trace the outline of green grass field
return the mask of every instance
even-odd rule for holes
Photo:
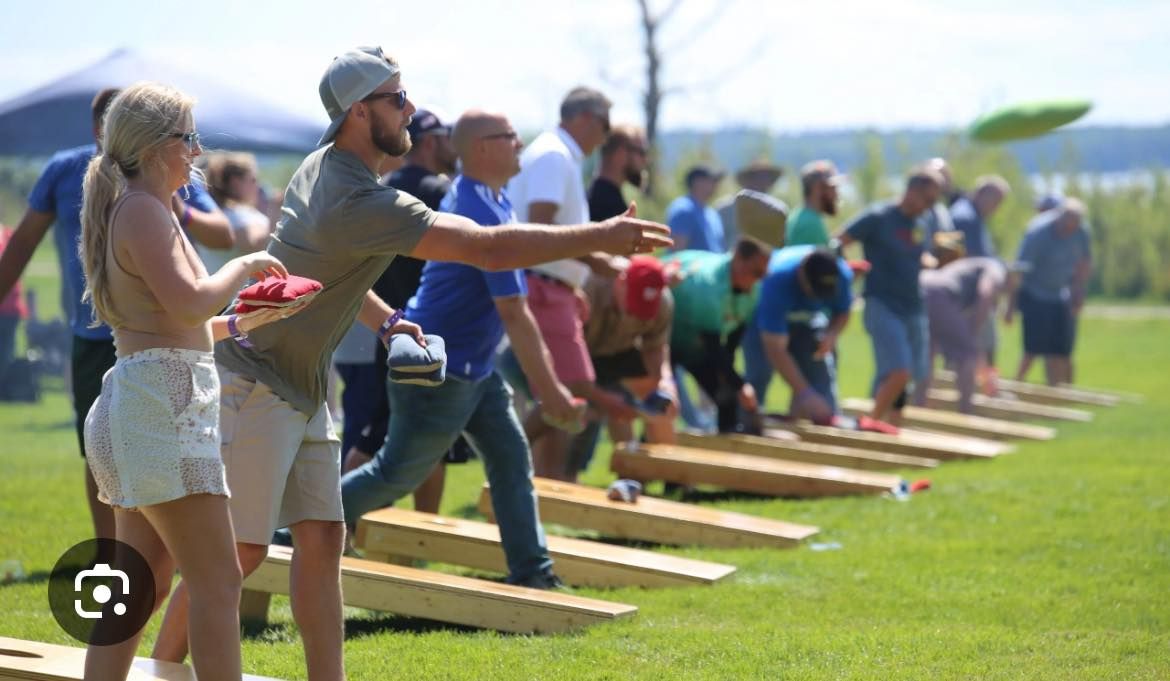
[[[569,635],[529,637],[468,630],[349,608],[346,656],[350,679],[560,679],[564,678],[841,679],[1170,679],[1170,469],[1167,465],[1170,320],[1089,321],[1083,324],[1077,365],[1083,384],[1144,393],[1145,403],[1098,410],[1094,423],[1062,425],[1055,442],[1021,445],[1018,453],[989,462],[948,464],[928,474],[934,487],[904,503],[880,498],[803,501],[742,497],[707,502],[723,508],[822,527],[814,542],[838,542],[840,550],[769,550],[657,549],[738,566],[740,572],[719,587],[658,590],[574,590],[579,594],[636,604],[641,610],[634,619]],[[89,531],[70,410],[58,383],[37,406],[0,405],[0,560],[20,560],[28,578],[0,588],[0,635],[73,644],[48,613],[45,577],[59,555]],[[244,638],[245,671],[289,679],[304,678],[302,652],[286,599],[277,598],[270,626]],[[484,475],[478,463],[450,468],[443,512],[470,516]],[[872,367],[864,333],[855,322],[843,343],[844,394],[862,394]],[[43,290],[42,300],[55,301],[52,261],[42,252],[27,283]],[[603,455],[584,478],[594,485],[612,480]],[[1005,332],[1004,366],[1015,366],[1017,331]],[[155,619],[139,652],[147,655],[158,625]],[[775,386],[770,397],[778,405],[782,392]]]

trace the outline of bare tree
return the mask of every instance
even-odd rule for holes
[[[658,156],[658,120],[663,101],[666,97],[700,87],[715,87],[730,74],[742,67],[746,60],[754,55],[758,56],[766,44],[766,38],[761,38],[760,43],[745,53],[745,57],[735,61],[735,65],[707,81],[665,86],[662,80],[664,57],[694,42],[699,36],[710,28],[718,18],[726,13],[732,2],[717,2],[708,16],[693,25],[684,38],[665,49],[660,44],[660,30],[682,4],[684,0],[673,0],[663,9],[656,13],[651,9],[649,0],[636,0],[640,14],[645,60],[646,77],[642,100],[647,140],[651,150],[648,178],[644,191],[652,197],[655,193],[655,169]]]

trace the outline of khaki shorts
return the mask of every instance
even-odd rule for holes
[[[227,473],[228,485],[234,492],[229,502],[237,542],[265,545],[270,543],[274,530],[306,520],[343,521],[340,485],[340,440],[335,434],[328,409],[323,403],[311,419],[270,390],[268,386],[219,366],[221,397],[220,406],[221,454]]]

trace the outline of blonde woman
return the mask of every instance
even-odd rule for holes
[[[95,317],[113,328],[118,360],[104,378],[101,394],[85,420],[87,460],[98,486],[100,498],[114,508],[117,540],[135,548],[152,568],[156,586],[155,608],[165,599],[177,566],[190,590],[189,641],[196,673],[202,681],[241,678],[238,607],[241,581],[227,499],[228,491],[219,450],[219,383],[211,350],[214,341],[229,336],[244,337],[249,330],[289,313],[271,310],[244,317],[215,317],[248,278],[288,275],[279,260],[261,251],[234,258],[210,276],[169,208],[172,194],[189,180],[194,159],[202,152],[192,116],[193,99],[165,85],[141,83],[124,90],[113,102],[105,118],[102,152],[90,161],[84,181],[81,254]],[[85,679],[126,679],[141,631],[122,644],[89,647]]]
[[[259,187],[256,158],[250,153],[218,152],[210,154],[206,166],[206,176],[209,193],[223,211],[231,226],[235,245],[227,249],[212,249],[196,243],[196,248],[208,270],[217,270],[233,257],[263,249],[272,231],[272,223],[268,216],[256,208],[259,198]]]

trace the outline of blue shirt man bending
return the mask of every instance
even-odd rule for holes
[[[462,431],[484,461],[511,582],[541,589],[558,586],[537,511],[528,441],[513,406],[510,390],[495,367],[495,350],[506,332],[527,379],[541,389],[544,410],[563,423],[576,419],[571,393],[553,374],[551,358],[526,303],[527,286],[522,270],[487,272],[468,265],[433,261],[426,263],[418,290],[407,306],[406,317],[446,341],[447,379],[439,388],[389,382],[390,422],[385,443],[373,460],[343,477],[342,491],[346,522],[352,527],[365,512],[392,504],[420,484]],[[505,116],[470,110],[460,118],[453,132],[453,141],[463,165],[463,174],[455,179],[442,209],[468,217],[486,228],[516,222],[512,206],[502,188],[519,170],[520,140]]]
[[[852,271],[846,263],[828,250],[805,245],[783,248],[773,254],[761,286],[756,318],[769,362],[790,387],[792,396],[790,410],[792,416],[807,417],[819,422],[827,422],[837,409],[836,370],[832,353],[839,335],[847,323],[850,316]],[[795,313],[820,313],[825,311],[831,314],[827,329],[818,337],[808,335],[793,337],[790,333],[790,317]]]

